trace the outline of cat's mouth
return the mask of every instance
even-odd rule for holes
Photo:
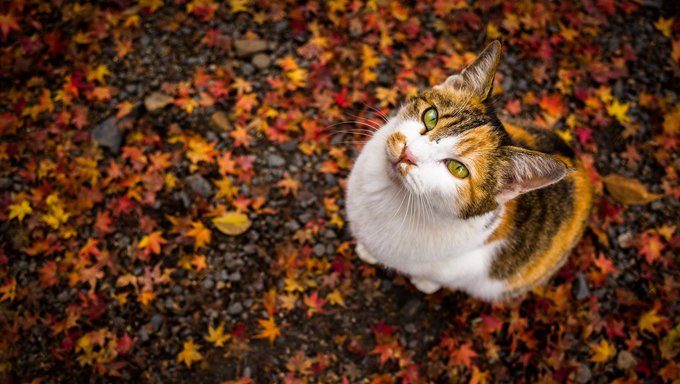
[[[393,164],[394,169],[400,174],[404,177],[405,177],[412,168],[417,166],[416,163],[411,160],[407,158],[400,158],[399,160],[394,163]]]

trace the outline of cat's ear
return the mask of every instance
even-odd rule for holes
[[[523,193],[542,188],[557,182],[564,178],[571,170],[565,163],[550,155],[543,153],[512,146],[505,146],[500,149],[505,159],[501,175],[501,188],[496,200],[500,202],[505,202]]]
[[[473,63],[464,69],[461,73],[451,76],[443,83],[438,87],[445,87],[468,88],[483,101],[490,96],[494,78],[501,56],[501,43],[497,40],[489,44],[482,52]]]

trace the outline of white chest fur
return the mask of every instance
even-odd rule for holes
[[[499,246],[499,242],[484,244],[497,225],[498,212],[493,212],[467,220],[452,218],[434,209],[431,201],[410,191],[393,180],[384,152],[384,138],[390,127],[384,127],[369,141],[357,160],[348,181],[347,206],[350,228],[358,243],[379,263],[409,275],[420,289],[418,282],[426,281],[432,289],[438,286],[463,290],[475,296],[489,300],[497,298],[503,293],[505,286],[503,282],[489,278],[490,265]]]

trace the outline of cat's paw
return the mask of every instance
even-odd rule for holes
[[[420,291],[426,294],[431,294],[437,291],[442,287],[438,284],[420,277],[413,277],[409,279],[413,285]]]
[[[370,255],[366,249],[364,248],[362,244],[358,243],[355,248],[355,250],[359,258],[365,262],[371,264],[376,264],[378,261],[374,257]]]

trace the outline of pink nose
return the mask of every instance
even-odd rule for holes
[[[403,155],[403,157],[410,162],[415,164],[416,162],[416,158],[409,148],[407,147],[406,146]]]

